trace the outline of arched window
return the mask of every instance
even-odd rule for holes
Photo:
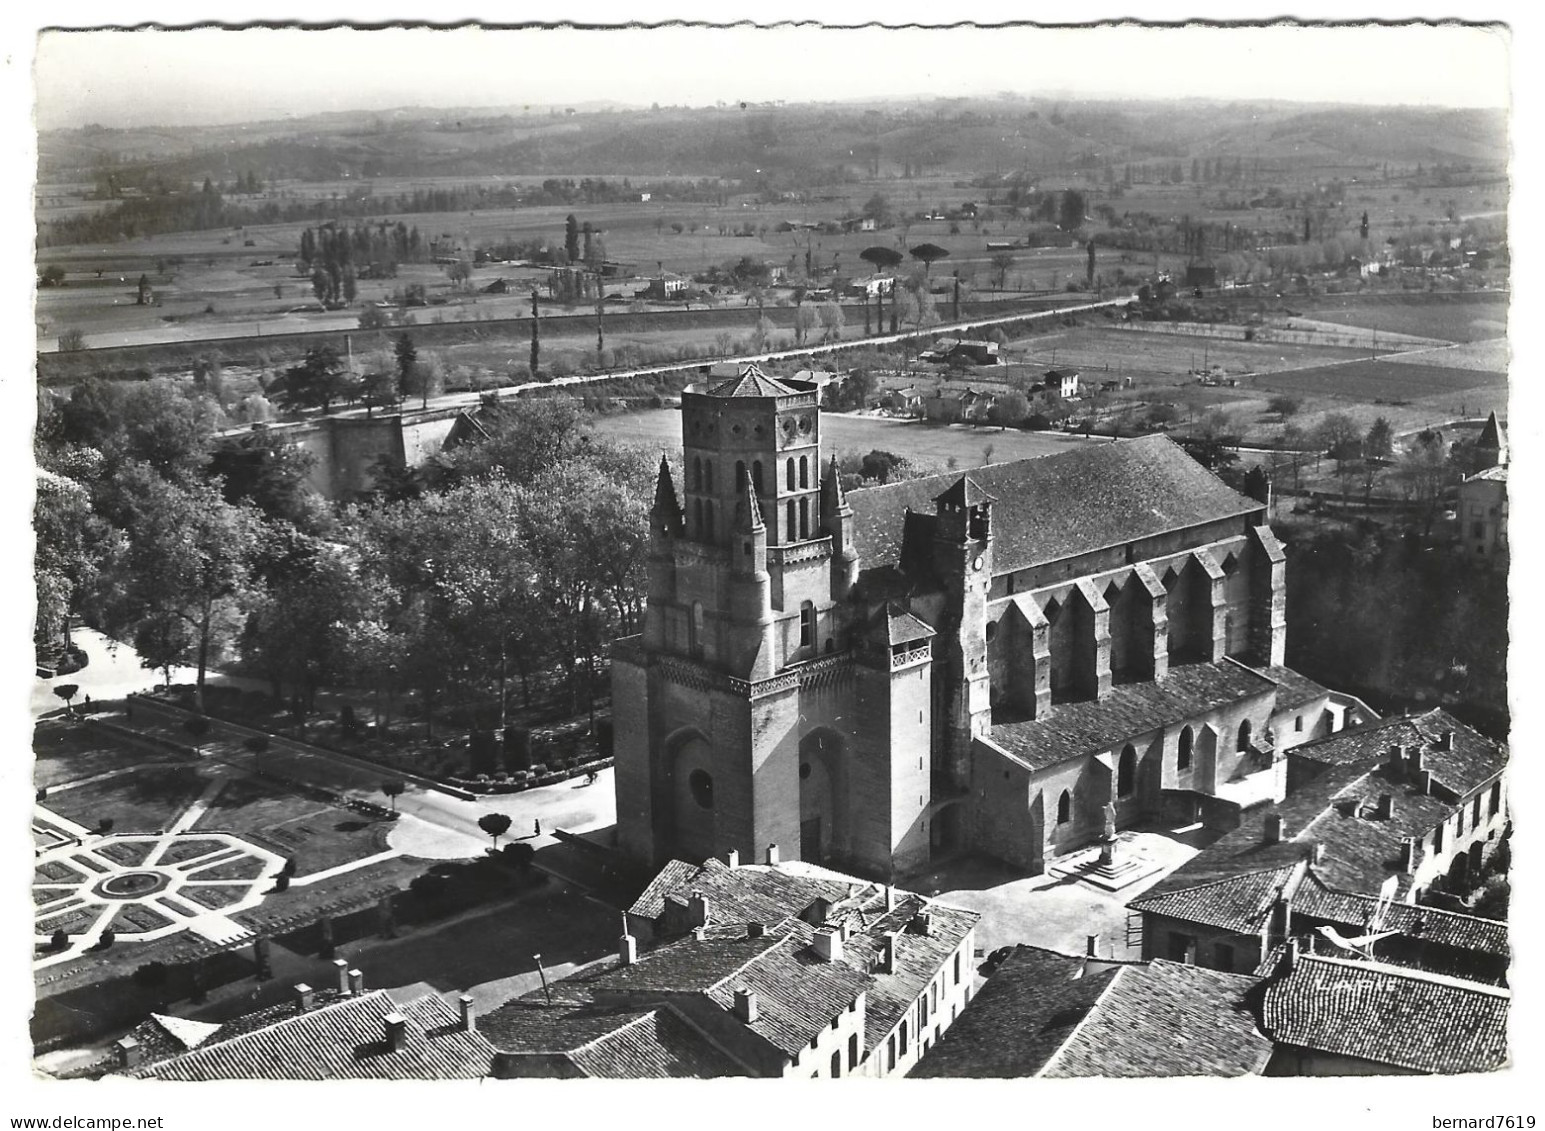
[[[713,783],[711,775],[701,769],[694,769],[689,776],[688,783],[692,798],[700,807],[706,810],[713,808]]]
[[[689,626],[689,649],[693,656],[701,655],[704,636],[704,611],[701,602],[696,602],[692,605]]]
[[[902,1020],[899,1031],[900,1037],[900,1053],[903,1057],[907,1055],[908,1049],[908,1025],[906,1020]]]
[[[741,460],[737,460],[736,465],[734,487],[739,492],[740,487],[746,476],[747,470],[745,462]]]
[[[1134,792],[1137,766],[1137,755],[1133,746],[1129,744],[1122,751],[1118,765],[1117,788],[1118,796],[1127,797]]]
[[[1501,789],[1501,783],[1499,781],[1493,783],[1490,789],[1488,806],[1490,816],[1495,816],[1500,811]]]
[[[841,1049],[833,1052],[831,1058],[831,1077],[836,1078],[840,1077],[842,1073],[842,1058]]]
[[[786,464],[786,487],[791,490],[796,488],[796,471],[794,458],[789,458]]]
[[[809,535],[809,498],[801,498],[799,501],[799,527],[801,539],[808,539]]]
[[[1072,815],[1072,801],[1071,794],[1065,790],[1060,795],[1057,806],[1057,823],[1061,825],[1069,823]]]
[[[799,485],[802,489],[808,487],[808,458],[802,455],[799,460]]]
[[[714,489],[713,480],[713,466],[711,460],[704,460],[704,484],[703,488],[705,492],[712,493]]]
[[[752,470],[752,480],[755,490],[758,495],[762,494],[763,490],[763,473],[761,460],[753,461]]]
[[[1249,751],[1251,738],[1251,723],[1249,719],[1245,719],[1240,724],[1238,729],[1237,744],[1237,750],[1241,752]]]
[[[1182,770],[1190,768],[1192,760],[1194,737],[1192,728],[1188,725],[1182,731],[1179,738],[1177,761],[1177,769]]]
[[[796,503],[791,499],[786,502],[786,525],[784,541],[786,542],[795,540],[796,534]]]
[[[703,480],[702,461],[700,457],[694,457],[693,464],[693,478],[692,489],[697,490],[701,490]]]
[[[985,630],[985,634],[987,642],[992,642],[995,638],[998,626],[996,621],[989,621],[986,625]]]
[[[800,647],[812,647],[815,641],[816,617],[813,602],[807,601],[802,604],[800,614]]]

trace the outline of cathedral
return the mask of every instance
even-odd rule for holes
[[[645,630],[614,645],[612,669],[619,849],[642,864],[775,853],[885,880],[927,866],[933,857],[971,848],[1033,872],[1124,827],[1152,820],[1234,827],[1242,809],[1284,796],[1286,749],[1341,727],[1339,698],[1284,666],[1284,551],[1267,524],[1269,485],[1258,475],[1237,493],[1165,437],[1070,443],[1066,452],[845,492],[834,455],[822,462],[818,387],[746,366],[733,378],[691,386],[682,394],[683,483],[662,458],[651,516]]]

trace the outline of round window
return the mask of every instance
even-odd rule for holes
[[[795,421],[791,418],[784,418],[781,424],[782,430],[785,435],[792,435],[795,428]]]
[[[688,783],[690,791],[695,802],[703,809],[711,809],[713,805],[713,784],[711,776],[705,771],[697,768],[689,776]]]
[[[811,765],[807,762],[801,764],[799,771],[800,780],[806,780],[810,777],[811,771]]]
[[[744,431],[742,424],[737,422],[731,426],[731,431],[733,435],[740,436]]]
[[[802,434],[808,434],[812,428],[812,419],[808,416],[802,416],[799,420],[799,429]]]

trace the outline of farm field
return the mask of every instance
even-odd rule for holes
[[[1352,359],[1364,355],[1362,350],[1339,347],[1204,339],[1191,335],[1128,331],[1095,325],[1028,336],[1011,342],[1008,351],[1013,361],[1029,364],[1080,369],[1087,379],[1102,374],[1101,379],[1183,377],[1204,365],[1221,366],[1226,375],[1273,372]]]
[[[1511,352],[1506,338],[1496,338],[1446,347],[1439,349],[1395,353],[1383,356],[1378,360],[1392,364],[1438,365],[1446,368],[1476,370],[1504,374],[1508,372]]]
[[[1495,301],[1437,301],[1427,298],[1409,303],[1381,302],[1348,307],[1310,307],[1302,312],[1306,316],[1320,321],[1460,342],[1467,342],[1504,337],[1507,332],[1507,298],[1499,295]]]
[[[941,472],[951,457],[963,468],[983,464],[983,450],[988,444],[993,446],[992,463],[1049,454],[1083,441],[1060,434],[1002,430],[990,426],[940,425],[890,418],[824,413],[821,419],[823,454],[865,453],[878,449],[937,464]],[[595,418],[595,433],[625,444],[655,448],[680,446],[680,413],[672,409],[651,409],[629,414]]]
[[[1431,365],[1365,360],[1339,365],[1305,369],[1263,377],[1252,383],[1258,387],[1296,395],[1326,396],[1364,403],[1419,403],[1433,407],[1452,405],[1455,416],[1484,416],[1487,411],[1505,409],[1507,385],[1506,374]]]

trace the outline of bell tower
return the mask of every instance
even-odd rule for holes
[[[966,474],[935,498],[936,518],[933,553],[935,571],[946,591],[944,614],[939,629],[942,664],[936,664],[937,678],[942,676],[944,749],[936,752],[941,768],[960,786],[969,778],[969,752],[972,739],[991,730],[990,686],[986,650],[986,607],[993,570],[992,504],[997,500]]]

